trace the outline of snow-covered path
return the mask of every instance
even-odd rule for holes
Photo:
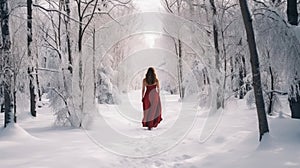
[[[132,92],[122,98],[127,101],[118,106],[111,106],[99,105],[99,116],[88,130],[53,127],[54,117],[45,100],[45,106],[38,111],[38,117],[35,119],[22,114],[17,125],[7,129],[0,129],[0,167],[34,167],[61,168],[69,166],[77,168],[84,167],[95,168],[102,167],[145,167],[149,168],[182,167],[260,167],[262,162],[266,167],[298,167],[300,163],[300,142],[299,120],[294,120],[274,117],[270,119],[271,134],[259,145],[257,134],[256,112],[247,108],[243,100],[233,100],[229,101],[218,125],[214,122],[206,123],[207,111],[197,110],[190,102],[183,106],[178,100],[178,95],[162,95],[164,119],[156,129],[149,131],[141,127],[140,121],[142,116],[139,92]],[[209,135],[210,130],[202,130],[205,128],[216,128],[211,136],[207,139],[200,135]],[[217,127],[204,127],[210,124]],[[191,118],[195,124],[189,123]]]

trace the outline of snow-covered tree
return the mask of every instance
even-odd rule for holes
[[[112,84],[115,71],[111,68],[111,60],[107,59],[109,60],[103,60],[103,61],[97,71],[97,94],[96,96],[99,104],[115,104],[119,102],[118,95],[117,97],[118,92],[117,89],[113,83]]]
[[[14,106],[14,102],[13,91],[12,89],[15,81],[14,80],[13,75],[14,71],[13,64],[13,58],[11,52],[11,43],[10,30],[10,26],[9,17],[10,19],[9,10],[9,5],[7,0],[2,0],[4,1],[0,1],[0,5],[1,33],[2,37],[1,56],[1,63],[0,67],[1,77],[1,86],[3,89],[3,94],[4,100],[5,101],[1,103],[2,110],[4,108],[5,115],[4,122],[4,127],[11,123],[16,122],[16,115],[13,110]]]

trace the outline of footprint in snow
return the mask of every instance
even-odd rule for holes
[[[182,159],[185,160],[192,158],[192,156],[184,154],[183,156],[182,154]]]

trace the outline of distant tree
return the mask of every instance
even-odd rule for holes
[[[178,33],[178,37],[172,37],[175,47],[175,52],[178,58],[177,70],[178,72],[178,85],[180,98],[182,99],[184,98],[185,90],[183,83],[183,52],[184,48],[183,47],[183,43],[179,34]],[[179,16],[181,16],[183,3],[183,0],[177,0],[172,3],[167,0],[164,0],[166,11],[170,12],[168,13],[176,14]],[[173,7],[175,8],[176,6],[176,9],[172,9]]]

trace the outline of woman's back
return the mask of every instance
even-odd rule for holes
[[[143,79],[142,94],[143,109],[144,113],[142,122],[143,126],[144,127],[148,127],[149,131],[153,127],[157,127],[157,126],[160,122],[162,120],[161,115],[161,104],[159,94],[159,82],[157,78],[153,68],[149,68],[145,78]],[[143,91],[145,91],[144,89],[146,88],[146,92]]]

